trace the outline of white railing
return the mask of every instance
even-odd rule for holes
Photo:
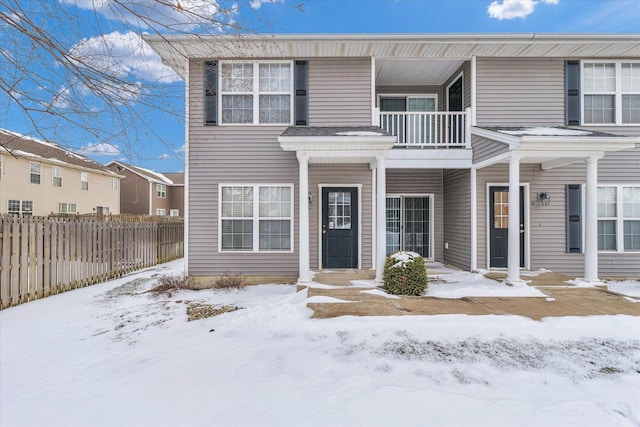
[[[423,148],[433,147],[437,148],[470,148],[470,108],[463,112],[381,112],[379,126],[391,134],[398,137],[396,147]]]

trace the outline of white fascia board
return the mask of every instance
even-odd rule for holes
[[[386,167],[389,169],[470,169],[472,166],[472,160],[470,159],[455,158],[451,159],[388,159],[386,161]]]
[[[365,137],[359,136],[333,136],[329,137],[323,136],[307,136],[303,137],[295,136],[281,136],[277,138],[283,151],[306,151],[310,152],[323,151],[348,151],[371,150],[390,150],[398,139],[394,136]]]
[[[623,137],[610,138],[602,137],[538,137],[532,138],[526,137],[515,151],[546,151],[550,152],[559,151],[573,151],[575,157],[575,152],[583,153],[589,151],[619,151],[627,149],[631,149],[635,147],[637,138]]]

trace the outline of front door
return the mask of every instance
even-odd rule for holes
[[[508,216],[509,212],[508,197],[508,187],[490,187],[489,192],[489,213],[490,267],[495,268],[506,268],[508,261]],[[525,220],[524,207],[524,187],[520,186],[520,267],[524,267],[525,253],[525,228],[524,224]]]
[[[358,189],[351,187],[323,187],[322,192],[322,268],[358,268]]]

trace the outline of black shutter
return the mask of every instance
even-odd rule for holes
[[[578,184],[570,184],[566,186],[566,218],[567,216],[566,227],[567,232],[566,240],[567,244],[566,251],[570,253],[582,253],[582,186]]]
[[[308,61],[295,61],[294,66],[294,90],[295,94],[294,103],[294,122],[296,126],[304,126],[308,125]]]
[[[209,125],[217,125],[218,108],[217,103],[217,91],[218,69],[218,65],[217,61],[206,61],[204,64],[204,84],[205,100],[204,104],[205,112],[205,123]]]
[[[580,94],[580,61],[566,61],[565,68],[565,105],[566,125],[580,125],[580,115],[581,111]]]

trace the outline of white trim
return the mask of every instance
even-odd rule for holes
[[[505,152],[490,158],[477,163],[473,164],[473,168],[480,169],[482,169],[493,165],[501,162],[510,158],[512,154],[512,152],[508,151],[506,152]]]
[[[435,217],[435,193],[387,193],[385,196],[385,204],[387,198],[400,198],[400,208],[401,212],[400,221],[401,225],[400,238],[400,250],[405,250],[403,238],[404,220],[402,213],[404,210],[404,203],[403,199],[408,197],[421,198],[428,198],[429,207],[428,205],[429,213],[429,247],[430,253],[428,257],[422,257],[428,261],[435,261],[435,223],[434,225]],[[385,240],[386,242],[386,235]],[[385,251],[386,253],[386,246]]]
[[[477,271],[477,199],[477,168],[470,168],[470,199],[471,207],[470,211],[471,219],[470,233],[471,231],[470,242],[471,247],[470,256],[470,271]]]
[[[624,250],[624,223],[625,219],[634,221],[640,219],[636,217],[624,217],[624,210],[623,187],[640,188],[640,182],[634,183],[603,183],[597,182],[597,189],[608,187],[616,188],[616,217],[604,217],[596,216],[597,221],[604,220],[613,220],[616,224],[616,250],[597,250],[598,254],[604,253],[611,254],[640,254],[640,251],[636,250]]]
[[[371,174],[371,189],[372,187],[371,195],[372,193],[371,202],[372,206],[371,207],[372,216],[371,220],[372,228],[371,232],[372,234],[372,242],[371,251],[372,255],[371,266],[372,269],[376,269],[377,262],[377,258],[375,255],[377,252],[377,227],[375,226],[376,222],[377,214],[377,204],[376,200],[377,190],[377,183],[376,174],[377,168],[375,168],[373,164],[370,164]]]
[[[184,179],[183,216],[184,214],[184,244],[183,248],[184,254],[184,265],[185,275],[189,276],[189,231],[190,221],[189,217],[190,209],[189,211],[190,192],[189,181],[190,159],[189,155],[190,115],[190,98],[189,94],[190,88],[190,71],[189,60],[185,58],[186,68],[186,72],[189,77],[185,79],[185,113],[184,134],[185,140],[184,149],[184,162],[185,166]]]
[[[266,183],[262,184],[248,183],[218,183],[218,215],[217,219],[218,225],[218,253],[236,253],[241,254],[254,253],[258,254],[287,253],[294,253],[295,241],[294,237],[295,233],[295,229],[294,225],[295,221],[295,196],[294,192],[295,188],[294,184],[288,183]],[[253,221],[253,239],[252,250],[222,250],[222,187],[253,187],[253,208],[251,221]],[[261,218],[259,215],[259,189],[266,187],[286,187],[290,188],[291,199],[290,204],[290,217],[276,217],[270,219],[277,220],[290,220],[290,250],[259,250],[259,222]],[[246,216],[240,219],[248,220]]]
[[[445,111],[449,111],[449,89],[453,84],[457,82],[458,79],[461,79],[461,98],[462,110],[459,111],[465,112],[464,86],[465,88],[464,81],[464,70],[462,70],[451,82],[450,84],[446,86],[445,90],[446,102],[445,108],[442,109]]]
[[[153,215],[153,182],[149,181],[149,215]]]
[[[408,108],[408,100],[412,98],[434,98],[434,108],[433,112],[439,112],[438,105],[438,92],[422,92],[420,93],[382,93],[377,95],[377,103],[378,109],[380,106],[380,100],[383,98],[405,98],[406,102],[405,111],[403,112],[412,112]],[[385,111],[380,111],[381,113],[385,113]]]
[[[358,192],[358,254],[357,269],[362,269],[362,220],[362,194],[363,184],[318,183],[318,188],[318,236],[318,267],[321,271],[324,267],[322,263],[322,221],[323,207],[322,192],[323,188],[337,188],[341,187],[352,188],[356,188]]]
[[[622,123],[622,96],[626,94],[629,95],[640,95],[640,91],[623,92],[622,87],[622,64],[640,64],[640,60],[634,60],[597,58],[595,59],[584,59],[580,61],[580,122],[582,126],[589,127],[605,127],[609,126],[618,127],[635,127],[640,126],[640,122],[632,123]],[[584,66],[587,64],[614,64],[615,87],[615,91],[606,91],[585,93],[584,86]],[[614,122],[610,123],[585,123],[584,116],[585,107],[584,98],[588,95],[614,95]]]
[[[217,85],[218,89],[216,97],[218,108],[217,126],[224,127],[265,126],[290,126],[294,125],[294,99],[295,95],[294,90],[294,60],[288,60],[276,59],[270,60],[266,59],[258,60],[244,59],[242,60],[218,60],[218,80]],[[290,115],[289,122],[285,123],[260,123],[259,114],[259,99],[261,93],[259,89],[259,64],[289,64],[290,68],[290,84],[288,93],[282,92],[274,92],[269,94],[276,95],[289,95],[290,101]],[[253,108],[253,121],[250,123],[225,123],[222,119],[223,110],[222,103],[222,95],[252,95]],[[222,83],[222,68],[224,64],[251,64],[253,69],[252,84],[252,92],[227,92],[223,94]]]
[[[531,256],[530,243],[530,205],[528,202],[530,199],[530,182],[520,182],[520,188],[524,187],[524,214],[525,246],[524,267],[521,267],[521,270],[526,270],[530,269],[530,260]],[[485,222],[486,230],[485,229],[486,249],[485,262],[487,270],[496,269],[489,266],[491,257],[490,246],[490,196],[490,187],[508,187],[508,183],[487,182],[486,185],[485,206],[486,218]]]
[[[471,126],[477,126],[476,110],[477,112],[477,63],[475,55],[471,57],[470,67],[471,71],[470,82],[470,94],[471,122]]]
[[[377,119],[376,117],[379,113],[376,107],[376,58],[372,56],[370,60],[371,64],[371,75],[370,79],[371,89],[371,105],[372,119],[371,126],[379,126],[379,116]]]

